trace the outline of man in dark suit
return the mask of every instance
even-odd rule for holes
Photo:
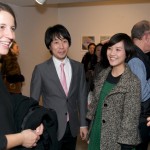
[[[87,109],[87,88],[83,64],[80,63],[67,57],[68,50],[71,45],[71,37],[67,29],[63,26],[58,24],[54,26],[47,29],[45,35],[45,43],[47,48],[49,49],[52,56],[50,59],[36,66],[33,72],[31,83],[31,97],[39,101],[41,95],[42,97],[44,107],[53,109],[56,111],[58,120],[58,130],[59,150],[75,150],[78,131],[80,130],[80,135],[83,141],[86,137],[87,131],[86,113]],[[66,89],[63,89],[62,78],[62,71],[60,66],[63,62],[63,71],[65,77]]]

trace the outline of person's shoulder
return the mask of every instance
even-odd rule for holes
[[[126,68],[127,66],[127,72],[129,76],[131,83],[132,85],[132,82],[135,82],[140,84],[140,81],[138,77],[136,77],[138,76],[134,74],[131,70],[129,66],[127,64]]]
[[[45,66],[45,65],[50,63],[52,60],[53,59],[49,59],[47,60],[42,62],[36,65],[36,67],[41,67]]]
[[[86,57],[90,57],[91,56],[89,52],[86,52],[83,57],[85,58]]]
[[[76,60],[70,59],[69,59],[71,66],[74,67],[84,69],[84,64]]]
[[[70,63],[73,63],[77,65],[84,65],[82,63],[76,60],[72,59],[69,58]]]
[[[128,62],[128,64],[132,64],[133,63],[138,65],[138,63],[142,63],[142,60],[140,58],[136,57],[132,57]]]
[[[131,83],[130,81],[131,86],[135,85],[136,88],[140,87],[141,83],[138,77],[133,73],[131,73],[130,79]]]
[[[91,53],[87,52],[83,55],[85,56],[90,54]]]

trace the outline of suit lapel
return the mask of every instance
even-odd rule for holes
[[[76,74],[75,69],[76,71],[76,66],[74,62],[70,59],[69,59],[71,66],[72,71],[71,69],[72,73],[72,77],[71,78],[70,87],[68,92],[68,96],[72,94],[70,93],[74,90],[73,89],[77,83],[75,83],[76,81],[75,77],[76,79]]]

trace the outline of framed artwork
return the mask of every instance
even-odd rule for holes
[[[93,36],[82,36],[82,49],[83,51],[87,51],[88,49],[88,45],[91,43],[95,43],[95,37]]]
[[[106,41],[110,39],[110,36],[108,35],[103,35],[105,36],[100,36],[100,42],[102,42]]]

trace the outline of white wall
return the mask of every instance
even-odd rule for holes
[[[35,65],[44,61],[49,57],[49,53],[46,48],[44,44],[44,34],[47,27],[55,24],[60,23],[66,26],[70,33],[72,37],[72,45],[69,52],[69,56],[76,60],[81,61],[82,57],[84,53],[81,49],[81,36],[88,36],[93,35],[96,39],[96,43],[98,43],[101,35],[112,35],[118,32],[124,32],[130,35],[130,31],[133,25],[137,22],[144,19],[150,20],[150,3],[147,4],[141,4],[119,5],[94,6],[82,7],[54,8],[50,8],[44,11],[39,11],[43,13],[39,13],[36,9],[31,7],[27,8],[15,8],[16,13],[18,21],[17,37],[16,38],[20,45],[21,51],[19,58],[19,64],[20,62],[22,72],[25,76],[26,80],[25,84],[23,88],[23,94],[29,95],[29,91],[31,76],[33,69]]]
[[[18,26],[16,32],[16,40],[18,43],[20,47],[19,63],[21,68],[22,73],[25,77],[25,83],[23,87],[23,94],[29,96],[30,84],[32,72],[34,68],[35,65],[42,62],[47,59],[50,55],[48,50],[46,48],[44,42],[44,38],[45,32],[48,27],[53,25],[57,23],[58,21],[58,9],[56,8],[49,8],[45,10],[40,10],[40,11],[35,8],[31,7],[27,8],[23,7],[19,8],[20,7],[15,8],[15,13],[17,17]]]
[[[94,35],[96,39],[97,44],[100,40],[100,36],[103,35],[110,35],[110,36],[118,32],[124,32],[130,35],[130,31],[133,25],[137,22],[144,19],[150,20],[150,4],[132,4],[128,5],[116,5],[98,6],[86,7],[82,7],[74,8],[76,7],[66,8],[61,8],[59,9],[58,18],[59,23],[61,23],[65,25],[69,30],[72,36],[72,46],[70,50],[69,56],[79,61],[81,61],[82,57],[84,53],[81,49],[81,37],[83,36],[87,36]]]

